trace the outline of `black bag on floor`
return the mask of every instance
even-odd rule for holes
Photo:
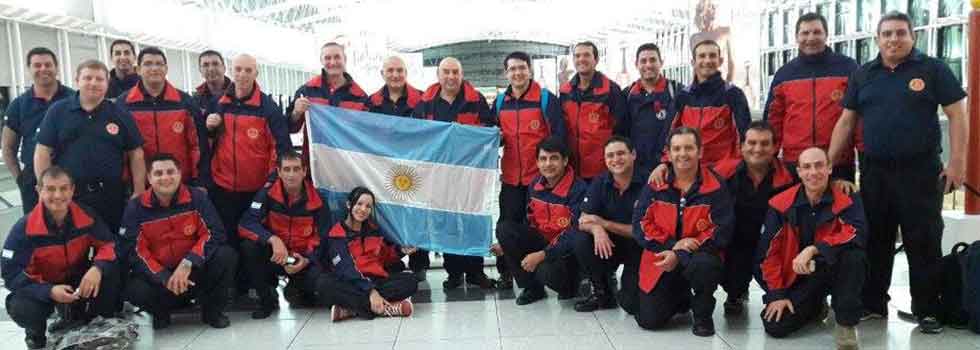
[[[968,324],[970,329],[974,332],[980,334],[980,241],[975,241],[969,247],[964,254],[964,266],[962,297],[962,304],[968,315]]]
[[[940,313],[939,318],[942,323],[955,328],[965,328],[969,320],[969,316],[965,309],[964,300],[966,268],[969,244],[961,242],[953,246],[949,254],[942,257],[940,264],[941,278]]]

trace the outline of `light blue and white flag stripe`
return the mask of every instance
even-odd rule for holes
[[[406,118],[314,105],[307,118],[311,158],[311,172],[315,186],[327,192],[329,204],[339,220],[346,211],[344,204],[347,193],[356,186],[364,186],[376,193],[378,220],[384,230],[401,243],[439,252],[469,255],[485,255],[492,240],[491,197],[497,192],[499,129]]]

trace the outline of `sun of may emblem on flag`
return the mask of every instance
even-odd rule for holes
[[[418,192],[421,184],[421,178],[414,168],[402,165],[394,165],[389,169],[386,177],[385,188],[390,194],[399,200],[405,201],[414,199],[414,195]]]

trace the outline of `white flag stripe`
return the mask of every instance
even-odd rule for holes
[[[322,179],[324,183],[315,183],[317,187],[337,192],[347,192],[357,186],[366,186],[375,193],[377,202],[420,208],[472,214],[487,214],[491,212],[487,196],[491,194],[496,181],[497,169],[483,169],[426,162],[397,159],[333,148],[325,145],[313,143],[310,150],[316,154],[311,165],[314,179]],[[465,188],[459,184],[467,184]]]

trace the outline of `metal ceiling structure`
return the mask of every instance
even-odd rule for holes
[[[690,25],[689,1],[676,1],[669,3],[659,3],[655,6],[645,2],[624,0],[606,0],[599,6],[590,1],[546,0],[417,0],[408,2],[391,0],[173,0],[183,5],[203,8],[219,12],[230,12],[267,23],[324,36],[340,33],[371,31],[372,27],[393,30],[391,20],[421,24],[448,22],[453,30],[416,29],[411,24],[391,33],[383,33],[391,49],[399,51],[415,51],[424,48],[458,42],[477,40],[503,40],[507,39],[543,41],[564,44],[581,40],[606,41],[612,36],[621,37],[653,35],[656,31],[668,27]]]

